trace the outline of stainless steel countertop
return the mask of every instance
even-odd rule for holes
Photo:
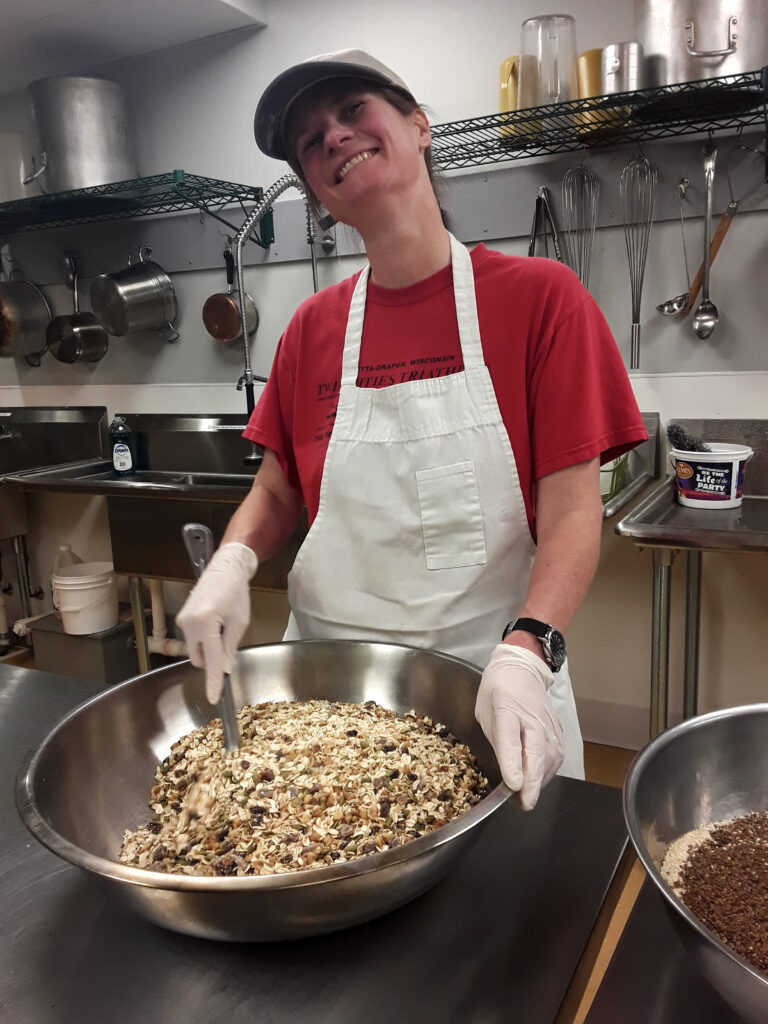
[[[683,507],[677,500],[674,476],[668,476],[616,524],[616,533],[633,538],[638,545],[643,546],[701,550],[757,551],[768,550],[768,420],[686,419],[673,418],[671,422],[677,423],[694,437],[705,440],[748,444],[755,454],[747,465],[744,477],[744,496],[740,507],[729,509]],[[666,450],[670,446],[665,437]],[[665,450],[664,461],[669,458]]]
[[[637,544],[682,549],[743,551],[768,551],[768,496],[744,496],[740,507],[729,509],[700,509],[683,506],[677,500],[675,479],[668,477],[616,525],[618,535],[632,537]]]
[[[737,1024],[743,1020],[722,999],[699,970],[676,931],[669,908],[650,881],[646,879],[586,1018],[586,1024],[605,1024],[610,1021],[628,1024]]]
[[[514,1017],[529,1024],[551,1024],[570,982],[626,843],[619,790],[556,777],[543,793],[535,812],[525,814],[510,803],[499,811],[473,849],[444,882],[414,902],[372,923],[322,938],[285,943],[240,945],[199,940],[161,929],[112,904],[91,880],[44,849],[27,832],[13,807],[13,778],[23,757],[69,710],[94,692],[92,683],[0,664],[0,768],[2,772],[0,854],[4,883],[0,897],[2,1012],[9,1021],[40,1024],[78,1020],[82,1024],[134,1024],[138,1021],[184,1024],[227,1020],[228,1024],[392,1024],[485,1024]]]

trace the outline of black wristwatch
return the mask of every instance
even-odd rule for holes
[[[523,617],[510,622],[505,628],[502,635],[502,641],[513,631],[520,630],[531,633],[541,641],[544,657],[551,670],[555,673],[559,671],[566,659],[566,643],[563,634],[550,625],[539,620]]]

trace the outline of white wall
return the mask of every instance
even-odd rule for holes
[[[284,166],[259,154],[252,139],[252,113],[263,86],[282,68],[311,54],[347,46],[366,47],[398,71],[440,123],[496,110],[498,66],[503,58],[518,51],[520,22],[541,10],[532,2],[446,0],[416,4],[411,1],[284,0],[268,4],[269,27],[257,34],[236,34],[99,69],[125,83],[134,112],[143,175],[177,168],[227,180],[266,185],[284,173]],[[683,279],[678,228],[672,221],[655,227],[643,313],[643,345],[662,372],[632,376],[641,409],[661,412],[663,422],[677,416],[765,417],[768,358],[736,366],[727,339],[740,331],[762,332],[768,319],[767,254],[764,213],[742,215],[731,230],[714,274],[725,323],[708,344],[715,347],[717,373],[687,374],[685,324],[663,321],[653,313],[653,303],[678,292]],[[614,520],[605,524],[602,562],[595,583],[569,634],[576,691],[587,737],[609,743],[640,746],[647,735],[650,639],[651,555],[613,534]],[[232,360],[209,357],[211,342],[190,312],[179,348],[163,354],[164,374],[150,358],[118,375],[107,374],[107,366],[57,368],[45,379],[7,359],[0,368],[0,404],[105,404],[110,411],[230,411],[241,408]],[[701,671],[702,710],[764,697],[765,621],[768,606],[768,561],[755,555],[705,555]],[[31,497],[33,570],[44,579],[55,541],[73,538],[85,558],[102,554],[105,526],[89,500],[71,498],[65,503],[42,495]],[[312,284],[304,265],[278,265],[249,270],[247,282],[263,313],[253,358],[256,373],[267,374],[279,331]],[[629,303],[623,235],[618,228],[601,231],[594,251],[593,290],[622,346],[628,337]],[[576,16],[580,51],[632,37],[631,2],[597,6],[569,0],[560,9]],[[681,559],[674,573],[673,642],[673,711],[680,708],[683,565]],[[193,311],[222,283],[216,273],[177,274],[177,286],[186,308]],[[0,130],[24,130],[23,97],[0,99]],[[321,285],[353,271],[356,260],[321,263]],[[503,251],[524,253],[524,239],[508,239],[496,245]],[[199,346],[207,346],[205,370],[200,370]],[[68,297],[62,288],[54,296],[63,305]],[[284,610],[273,613],[275,634]],[[169,593],[171,606],[181,595]]]

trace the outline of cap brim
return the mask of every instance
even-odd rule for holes
[[[315,61],[300,64],[287,70],[273,80],[259,100],[254,117],[254,134],[258,146],[266,155],[279,159],[288,160],[283,144],[282,133],[285,116],[290,106],[300,95],[313,86],[324,81],[342,78],[356,78],[380,83],[391,87],[410,96],[404,89],[384,75],[364,65],[333,61]]]

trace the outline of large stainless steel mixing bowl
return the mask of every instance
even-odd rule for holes
[[[664,898],[678,932],[701,971],[732,1007],[747,1021],[763,1024],[768,1020],[768,977],[737,955],[684,906],[663,880],[659,869],[669,845],[680,836],[701,825],[768,809],[768,704],[757,704],[713,712],[690,719],[656,737],[638,754],[630,768],[624,785],[624,811],[629,834],[646,871]]]
[[[270,876],[206,878],[163,874],[123,865],[117,859],[124,830],[146,822],[154,770],[180,736],[210,721],[211,708],[204,698],[203,674],[185,661],[129,680],[89,700],[63,720],[21,768],[17,780],[17,806],[28,828],[50,850],[84,870],[137,912],[164,927],[206,938],[243,941],[285,939],[333,931],[374,918],[418,896],[443,878],[457,857],[477,838],[480,824],[506,801],[510,792],[501,782],[495,757],[473,716],[480,671],[467,663],[441,654],[397,645],[351,641],[308,641],[252,647],[241,652],[239,705],[271,700],[323,698],[356,702],[372,700],[401,713],[413,708],[443,723],[474,752],[493,789],[467,813],[430,834],[399,847],[346,864]]]

